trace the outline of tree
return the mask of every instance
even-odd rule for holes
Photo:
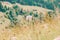
[[[6,5],[2,8],[2,12],[6,12],[8,9]]]
[[[3,6],[1,2],[0,3],[0,11],[2,11]]]
[[[10,0],[12,4],[13,3],[15,3],[19,0]]]

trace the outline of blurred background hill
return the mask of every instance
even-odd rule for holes
[[[16,2],[21,4],[24,5],[37,6],[39,6],[45,8],[54,10],[54,5],[56,7],[60,7],[60,0],[0,0],[1,1],[7,1],[12,3],[16,3]]]

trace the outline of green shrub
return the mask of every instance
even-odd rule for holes
[[[51,11],[50,12],[49,10],[48,15],[50,18],[52,14],[51,15]]]
[[[1,2],[0,1],[0,11],[4,11],[2,10],[3,6]]]
[[[34,13],[34,17],[38,17],[38,13]]]
[[[34,12],[30,12],[30,15],[34,14],[32,13]]]
[[[56,12],[52,11],[54,12],[51,11],[49,13],[48,11],[48,16],[53,19],[57,16]]]
[[[15,9],[20,8],[16,5],[14,5],[13,8]]]
[[[0,3],[0,11],[2,12],[6,12],[8,10],[7,6],[3,6],[1,2]]]

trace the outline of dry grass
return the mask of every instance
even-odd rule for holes
[[[29,22],[28,24],[28,22],[24,21],[22,25],[16,25],[15,27],[11,28],[7,28],[0,30],[0,40],[9,40],[13,37],[15,36],[17,39],[18,40],[53,40],[55,37],[60,35],[60,25],[58,24],[60,24],[59,20],[53,20],[48,22],[48,19],[46,22],[42,23],[41,23],[37,21],[33,24],[34,23]],[[25,25],[24,23],[25,22]]]

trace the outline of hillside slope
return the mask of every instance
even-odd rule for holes
[[[21,5],[17,3],[15,4],[12,4],[8,2],[2,2],[3,6],[5,5],[10,8],[10,9],[5,12],[0,12],[0,40],[55,40],[56,37],[59,37],[60,39],[59,35],[60,37],[60,14],[58,13],[54,14],[56,13],[52,13],[54,11],[46,9],[41,7],[33,6]],[[19,14],[21,13],[19,10],[18,14],[19,13],[16,17],[15,13],[16,14],[15,10],[16,12],[17,10],[16,8],[16,10],[14,9],[13,8],[14,5],[18,5],[19,6],[18,10],[20,8],[24,10],[21,11],[26,11],[27,12],[26,16],[29,15],[29,12],[33,11],[33,13],[34,14],[30,16],[32,16],[34,17],[32,18],[37,18],[32,20],[33,21],[28,21],[25,19],[25,15],[23,14],[24,15]],[[10,18],[15,19],[13,18],[18,18],[19,19],[18,23],[13,26],[15,27],[11,26],[11,22],[14,22],[10,20],[11,19],[5,16],[12,16],[10,15],[14,15]],[[39,19],[41,12],[43,15],[42,20],[40,20],[40,17]],[[33,16],[34,15],[36,11],[37,11],[38,16],[35,15],[36,16]],[[10,13],[5,13],[8,12]],[[51,13],[47,13],[50,12],[51,12]],[[10,22],[10,26],[9,24]],[[18,17],[19,16],[21,17]],[[8,20],[8,21],[7,22],[7,20]],[[40,22],[41,21],[43,22]],[[2,22],[4,23],[1,23]],[[8,26],[5,26],[6,25]]]

